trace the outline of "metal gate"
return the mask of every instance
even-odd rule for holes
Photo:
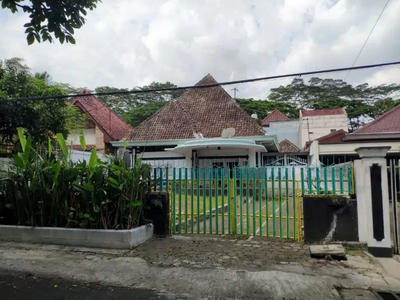
[[[172,234],[227,234],[290,239],[301,241],[303,224],[302,211],[302,194],[351,194],[353,190],[352,168],[347,165],[338,167],[311,168],[303,167],[266,167],[250,168],[246,167],[224,168],[213,167],[191,168],[158,168],[153,170],[154,186],[154,191],[168,191],[170,200],[171,224]]]
[[[391,159],[393,160],[389,160],[388,173],[389,196],[390,210],[391,228],[391,232],[393,244],[394,254],[400,254],[400,220],[399,222],[400,216],[400,173],[399,175],[400,167],[400,160]]]

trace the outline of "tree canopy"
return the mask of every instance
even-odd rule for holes
[[[47,140],[47,138],[55,133],[62,133],[66,136],[70,131],[82,129],[86,121],[78,110],[64,99],[53,99],[37,101],[22,100],[18,101],[6,99],[16,98],[50,96],[64,95],[65,91],[58,87],[51,84],[51,78],[47,73],[32,75],[29,68],[21,58],[13,58],[0,62],[0,142],[14,142],[17,132],[17,127],[22,127],[26,129],[32,137],[33,140],[38,142]]]
[[[29,45],[35,42],[35,38],[37,42],[46,41],[52,42],[54,37],[62,43],[64,42],[75,44],[74,34],[75,30],[81,28],[85,23],[85,18],[87,11],[95,9],[99,0],[81,0],[77,1],[65,0],[0,0],[2,8],[11,10],[12,14],[21,11],[29,14],[30,21],[24,25],[27,36],[27,41]]]

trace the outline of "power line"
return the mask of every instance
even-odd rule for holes
[[[95,96],[116,95],[135,94],[156,92],[171,91],[184,90],[194,88],[208,88],[220,86],[230,85],[260,81],[272,80],[275,79],[292,77],[313,75],[317,74],[328,73],[340,72],[352,70],[358,70],[372,68],[389,66],[396,65],[400,64],[400,61],[396,61],[394,62],[384,63],[351,67],[321,70],[278,75],[248,79],[222,82],[213,84],[189,86],[170,88],[139,90],[125,91],[107,92],[84,94],[60,95],[54,96],[38,97],[22,98],[4,99],[2,100],[19,101],[27,100],[31,101],[42,100],[59,99],[75,97]]]
[[[362,52],[369,39],[377,24],[386,8],[390,0],[387,0],[387,1],[377,19],[371,30],[368,35],[364,43],[354,61],[352,65],[352,67],[354,66]],[[347,73],[345,78],[344,81],[346,80],[351,70],[350,69]]]

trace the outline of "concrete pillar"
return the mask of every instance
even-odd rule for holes
[[[391,257],[392,253],[391,245],[390,222],[387,169],[385,156],[390,147],[361,147],[354,150],[359,154],[361,159],[354,161],[355,185],[357,199],[358,225],[359,241],[368,243],[368,251],[375,256],[380,257]]]
[[[256,167],[256,153],[255,149],[250,149],[248,150],[249,156],[249,162],[248,166],[251,167]]]

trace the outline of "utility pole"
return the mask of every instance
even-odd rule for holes
[[[238,90],[236,87],[232,89],[230,89],[234,91],[234,99],[236,99],[236,93]]]

